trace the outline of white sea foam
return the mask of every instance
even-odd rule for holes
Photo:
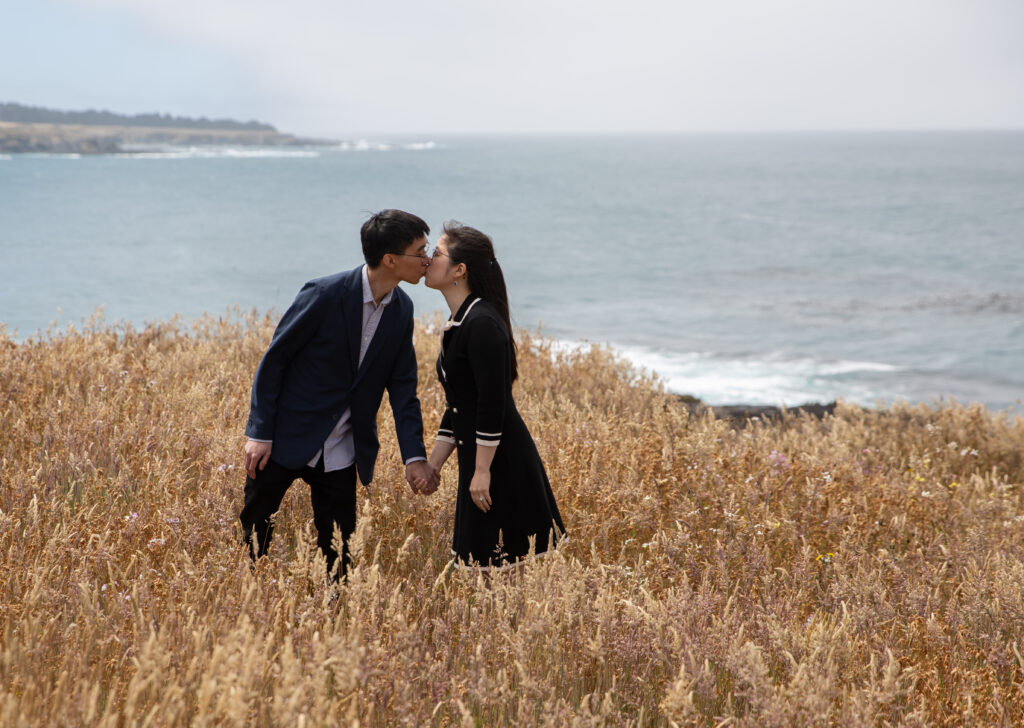
[[[423,151],[438,148],[438,144],[434,141],[414,142],[395,144],[364,139],[350,141],[344,141],[335,146],[325,148],[332,151],[349,152],[367,152],[371,151],[388,152],[397,149],[411,151]]]
[[[257,148],[250,147],[222,146],[191,146],[185,147],[131,148],[123,154],[117,156],[138,159],[213,159],[217,158],[238,159],[294,158],[315,158],[320,156],[320,151],[309,149]]]
[[[352,141],[344,141],[340,143],[335,147],[330,147],[329,149],[346,152],[353,151],[391,151],[392,145],[385,143],[372,141],[363,139]]]
[[[732,357],[705,352],[672,352],[644,347],[613,347],[613,351],[642,371],[656,375],[669,392],[692,395],[711,405],[739,404],[793,406],[813,402],[826,402],[841,398],[848,401],[869,405],[880,399],[890,400],[898,395],[885,385],[885,375],[904,371],[903,367],[880,362],[844,360],[831,361],[769,353],[760,356]],[[557,351],[572,351],[591,346],[584,342],[558,341],[552,348]]]
[[[12,156],[5,154],[0,154],[0,161],[8,161],[12,160]]]
[[[30,153],[24,153],[23,156],[38,159],[80,159],[83,155],[79,153]]]
[[[429,150],[437,148],[437,144],[433,141],[428,141],[424,142],[415,142],[402,145],[403,149],[416,151],[425,150]]]
[[[903,371],[905,367],[879,362],[855,361],[817,362],[811,359],[807,359],[818,371],[822,375],[837,375],[864,372],[894,372]]]

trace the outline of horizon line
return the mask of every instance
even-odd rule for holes
[[[888,134],[987,133],[1024,133],[1024,125],[1019,126],[925,127],[819,128],[759,129],[641,130],[499,130],[477,131],[447,131],[359,130],[342,132],[312,131],[286,131],[282,133],[305,137],[335,138],[339,141],[385,136],[416,137],[429,137],[478,136],[482,137],[511,136],[695,136],[745,136],[825,135]]]

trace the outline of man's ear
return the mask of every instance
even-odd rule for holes
[[[390,269],[394,269],[395,265],[396,265],[395,256],[389,253],[385,253],[381,260],[381,264],[390,270]]]

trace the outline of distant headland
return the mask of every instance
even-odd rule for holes
[[[272,125],[257,121],[242,122],[229,119],[188,118],[156,113],[125,115],[107,111],[62,111],[11,103],[0,103],[0,153],[49,153],[116,154],[138,147],[157,145],[180,146],[215,145],[274,146],[328,145],[337,142],[303,138],[278,132]]]

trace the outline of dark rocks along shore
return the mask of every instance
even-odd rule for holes
[[[806,414],[820,419],[833,413],[836,407],[835,401],[826,404],[818,403],[809,403],[791,407],[784,407],[761,405],[747,405],[743,404],[720,406],[711,406],[694,397],[687,395],[678,395],[679,402],[695,415],[704,416],[710,413],[714,418],[729,420],[733,425],[743,426],[752,420],[761,420],[765,421],[782,420],[786,414],[793,415]]]

